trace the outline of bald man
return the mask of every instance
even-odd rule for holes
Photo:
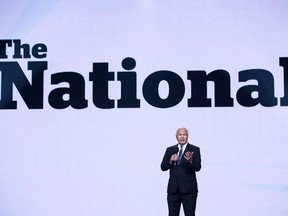
[[[198,188],[196,176],[196,172],[200,171],[201,167],[201,161],[200,148],[188,143],[188,130],[185,128],[179,128],[176,133],[177,144],[167,148],[161,164],[161,170],[165,171],[169,170],[170,175],[168,184],[167,193],[167,200],[168,204],[169,216],[179,216],[181,204],[182,204],[185,216],[195,216],[196,204],[197,197],[198,193]]]

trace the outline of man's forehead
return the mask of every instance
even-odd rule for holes
[[[177,130],[177,134],[188,134],[188,133],[187,129],[183,128],[181,128]]]

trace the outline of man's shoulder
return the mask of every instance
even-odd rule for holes
[[[177,145],[179,144],[175,144],[171,146],[166,147],[168,148],[166,149],[172,149],[179,146]]]
[[[167,147],[166,152],[170,152],[168,153],[174,152],[178,152],[178,144],[177,144]]]
[[[187,144],[187,148],[192,149],[200,149],[198,146],[188,143]]]

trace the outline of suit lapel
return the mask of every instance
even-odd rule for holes
[[[187,145],[184,152],[183,151],[181,162],[180,160],[180,164],[185,163],[183,162],[187,160],[184,158],[186,152],[190,151],[191,152],[192,152],[192,148],[191,150],[192,145],[188,143],[187,144]]]

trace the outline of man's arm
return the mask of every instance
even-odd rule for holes
[[[174,166],[175,161],[179,160],[178,159],[178,158],[177,154],[172,154],[171,156],[171,151],[170,153],[169,148],[167,148],[162,161],[161,165],[161,169],[162,171],[166,171]]]
[[[196,147],[194,151],[193,149],[193,152],[186,152],[188,153],[184,155],[184,156],[187,161],[187,167],[188,165],[189,169],[191,169],[197,172],[200,171],[201,167],[201,159],[200,148],[198,147]]]

